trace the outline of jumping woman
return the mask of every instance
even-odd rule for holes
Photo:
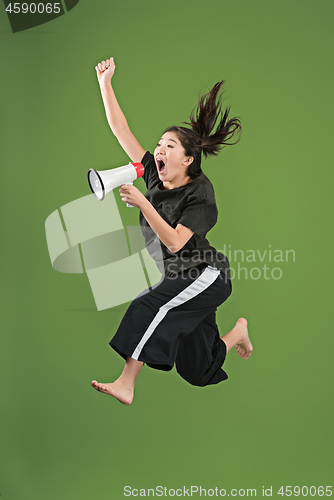
[[[155,286],[143,292],[129,306],[114,337],[110,342],[110,346],[125,359],[125,366],[119,378],[114,383],[100,383],[92,380],[92,386],[100,392],[111,395],[124,404],[131,404],[134,394],[135,381],[144,363],[155,369],[171,370],[175,364],[177,372],[192,385],[201,386],[218,383],[228,378],[222,367],[227,353],[235,346],[239,356],[248,360],[253,348],[248,335],[246,318],[239,318],[231,331],[220,337],[216,321],[216,308],[230,296],[232,288],[228,258],[209,245],[206,234],[217,222],[217,210],[213,186],[201,169],[201,156],[216,155],[225,144],[234,144],[227,141],[242,129],[238,118],[228,119],[229,108],[222,112],[220,92],[224,81],[217,83],[209,93],[200,98],[196,111],[192,112],[187,123],[191,128],[172,126],[165,130],[160,138],[153,155],[141,146],[130,130],[125,117],[118,103],[111,85],[111,79],[116,68],[112,58],[97,64],[96,70],[108,121],[112,131],[126,153],[133,162],[141,162],[145,169],[143,177],[147,187],[145,197],[134,185],[121,185],[120,194],[123,201],[140,209],[140,223],[148,251],[155,260],[163,275],[162,280]]]

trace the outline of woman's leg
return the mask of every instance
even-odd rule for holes
[[[252,353],[253,347],[249,339],[247,325],[247,320],[244,318],[239,318],[236,323],[235,327],[228,333],[221,337],[221,340],[226,344],[227,352],[236,346],[237,354],[245,359],[248,359]]]
[[[180,339],[175,363],[177,372],[181,377],[192,385],[201,387],[213,384],[217,384],[227,379],[228,375],[222,368],[225,360],[227,348],[225,344],[220,338],[219,331],[216,322],[216,311],[211,311],[197,326],[191,333]]]
[[[99,383],[95,380],[92,381],[92,386],[97,390],[106,394],[111,395],[120,401],[121,403],[129,405],[132,402],[134,394],[134,388],[136,379],[143,365],[143,362],[134,359],[128,356],[122,373],[118,379],[113,383]]]

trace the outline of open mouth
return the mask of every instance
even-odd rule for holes
[[[165,165],[164,161],[160,158],[156,158],[156,162],[158,170],[159,173],[163,173],[165,170]]]

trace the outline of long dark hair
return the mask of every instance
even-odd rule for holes
[[[240,119],[236,117],[228,119],[230,108],[229,106],[222,113],[222,98],[219,92],[225,82],[223,79],[221,82],[216,83],[212,89],[206,94],[200,97],[197,107],[193,109],[189,117],[190,122],[182,122],[186,125],[190,125],[190,128],[175,126],[169,127],[163,132],[175,132],[185,151],[185,156],[192,156],[194,159],[188,168],[187,175],[193,180],[201,174],[201,156],[203,152],[205,158],[210,155],[217,155],[220,150],[226,145],[233,145],[240,141],[241,126]],[[234,142],[227,142],[238,132],[239,138]],[[213,131],[216,125],[216,129],[213,133]]]

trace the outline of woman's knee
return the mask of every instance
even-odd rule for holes
[[[185,380],[192,385],[201,387],[205,385],[205,381],[202,373],[196,373],[192,372],[192,374],[189,369],[183,370],[181,366],[180,365],[176,363],[176,369],[178,374]]]

